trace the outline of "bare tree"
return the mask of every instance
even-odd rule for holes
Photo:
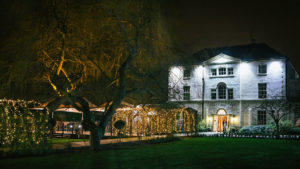
[[[285,117],[286,117],[292,113],[296,105],[296,103],[289,102],[285,97],[279,96],[274,96],[273,98],[269,100],[265,100],[254,109],[259,110],[267,111],[265,112],[271,117],[274,122],[276,126],[276,138],[279,138],[280,136],[280,129],[279,122]]]

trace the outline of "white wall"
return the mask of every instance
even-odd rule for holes
[[[183,72],[185,68],[184,66],[174,66],[170,67],[169,72],[169,88],[173,89],[173,93],[175,97],[169,98],[169,101],[179,101],[183,100],[183,86],[190,86],[190,101],[200,101],[202,98],[202,78],[204,74],[205,86],[205,100],[211,100],[211,88],[217,88],[218,83],[223,82],[227,85],[227,88],[233,88],[234,92],[234,100],[240,100],[240,92],[241,94],[241,100],[260,100],[258,97],[258,83],[267,83],[267,98],[270,99],[274,98],[274,96],[286,96],[285,77],[285,60],[266,60],[264,61],[242,62],[233,63],[229,64],[223,64],[205,65],[204,68],[201,65],[191,66],[191,78],[187,80],[183,79]],[[220,67],[233,67],[234,71],[234,75],[230,77],[211,77],[210,69],[214,68],[218,69]],[[258,75],[258,65],[265,64],[267,65],[267,74],[263,76]]]

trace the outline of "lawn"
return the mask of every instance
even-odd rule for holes
[[[0,169],[11,168],[9,169],[18,168],[54,169],[79,169],[102,168],[108,169],[113,168],[134,169],[149,168],[154,169],[158,168],[165,169],[171,168],[186,169],[194,168],[199,169],[234,169],[253,168],[287,169],[300,168],[300,141],[278,140],[261,139],[211,138],[186,138],[178,141],[160,144],[130,145],[115,149],[106,149],[96,153],[84,151],[69,153],[54,154],[40,157],[30,157],[10,159],[4,159],[0,160]]]

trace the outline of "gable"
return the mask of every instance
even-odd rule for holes
[[[204,62],[207,64],[218,64],[231,63],[240,62],[240,59],[227,55],[223,53],[221,53],[213,57],[206,61]]]

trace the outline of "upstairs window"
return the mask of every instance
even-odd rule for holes
[[[259,115],[257,117],[258,121],[258,125],[265,125],[266,123],[266,111],[264,110],[260,110],[260,112],[259,110],[257,115]]]
[[[229,89],[227,90],[228,92],[228,99],[233,99],[233,89]]]
[[[261,75],[266,75],[267,73],[267,65],[265,64],[261,65],[259,65],[258,68],[258,74]]]
[[[218,93],[219,99],[226,99],[226,85],[224,84],[220,84],[218,87]]]
[[[218,69],[219,71],[219,75],[226,75],[226,68],[220,68]]]
[[[211,74],[212,76],[216,76],[217,74],[217,70],[215,69],[211,69]]]
[[[190,76],[191,70],[187,68],[188,69],[184,69],[183,78],[186,79],[190,79]]]
[[[228,75],[233,75],[234,74],[233,69],[234,68],[228,68],[227,71],[228,71]]]
[[[183,100],[190,100],[190,86],[184,86],[183,89]]]
[[[265,83],[258,83],[258,98],[267,98],[267,84]]]
[[[211,89],[211,99],[214,100],[216,99],[216,89]]]

